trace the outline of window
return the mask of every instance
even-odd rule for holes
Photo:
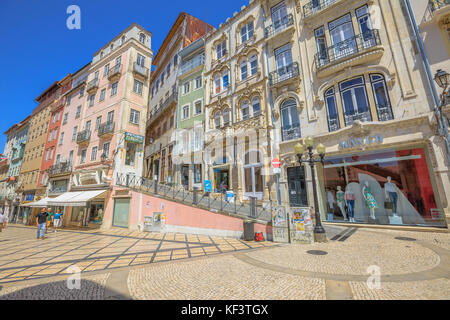
[[[177,66],[178,62],[178,56],[176,53],[173,59],[174,66]]]
[[[217,59],[219,59],[226,55],[226,41],[223,41],[223,42],[217,45],[216,48]]]
[[[189,117],[189,105],[187,105],[183,107],[182,110],[182,120],[190,118]]]
[[[287,16],[287,12],[286,3],[282,2],[272,8],[271,9],[272,19],[275,31],[275,33],[285,28],[285,27],[288,22]]]
[[[249,114],[249,104],[248,100],[246,100],[241,103],[241,119],[244,120],[248,119],[250,115]]]
[[[71,149],[69,156],[69,158],[68,163],[70,167],[72,164],[74,151],[72,150]]]
[[[195,84],[195,89],[198,89],[202,87],[202,77],[200,76],[196,78],[194,82]]]
[[[263,179],[263,167],[261,161],[261,156],[260,152],[256,151],[250,151],[245,154],[244,159],[243,175],[244,189],[244,196],[249,197],[255,197],[258,199],[262,199],[263,195],[264,184]]]
[[[229,109],[227,108],[226,107],[223,111],[222,115],[223,119],[223,125],[226,126],[229,124]]]
[[[145,57],[138,53],[137,52],[137,57],[136,64],[142,67],[145,67]]]
[[[224,75],[223,73],[222,79],[223,83],[222,81],[223,88],[224,90],[228,88],[229,84],[229,76],[227,71]]]
[[[65,113],[64,116],[63,120],[63,124],[66,124],[68,120],[68,113]]]
[[[171,77],[170,76],[171,68],[171,63],[168,63],[167,68],[166,66],[166,70],[167,78]]]
[[[357,52],[357,45],[356,40],[354,37],[354,32],[350,13],[340,18],[329,23],[330,36],[333,47],[333,52],[329,52],[334,55],[335,60]]]
[[[62,132],[60,136],[59,142],[59,146],[63,145],[64,136],[64,132]]]
[[[202,165],[200,164],[194,164],[194,170],[193,174],[194,176],[194,183],[202,183]]]
[[[104,144],[103,145],[103,150],[102,157],[105,157],[106,155],[106,158],[109,158],[110,148],[110,144],[109,142]]]
[[[202,113],[202,101],[196,101],[194,104],[194,115],[197,115]]]
[[[46,150],[45,161],[48,161],[49,155],[49,153],[50,149],[48,149]]]
[[[340,129],[340,126],[338,116],[336,100],[334,88],[332,88],[325,92],[325,101],[327,109],[327,114],[329,131],[331,132]]]
[[[283,141],[293,140],[301,137],[300,126],[298,111],[297,104],[295,100],[291,98],[284,101],[281,106],[282,128],[282,135]]]
[[[324,27],[322,26],[314,31],[315,36],[318,55],[318,60],[319,66],[323,66],[329,62],[327,44],[326,40]]]
[[[104,77],[108,76],[110,67],[110,64],[106,64],[108,65],[105,65],[104,70]]]
[[[139,39],[140,42],[145,45],[146,37],[145,35],[141,33]]]
[[[256,55],[254,55],[249,58],[251,74],[252,76],[255,75],[258,71],[258,66],[257,57]]]
[[[241,36],[241,43],[244,43],[253,37],[254,31],[253,21],[241,28],[240,32]]]
[[[110,52],[112,52],[114,48],[114,44],[111,44],[110,47]]]
[[[114,111],[110,111],[107,116],[107,123],[112,123],[114,119]]]
[[[100,97],[100,101],[99,99],[100,102],[104,100],[105,99],[106,89],[102,89],[101,92]]]
[[[95,161],[97,158],[97,152],[98,148],[99,147],[95,146],[92,148],[91,155],[91,161]]]
[[[240,65],[241,79],[241,80],[245,80],[246,79],[248,75],[247,60],[243,60]]]
[[[163,87],[164,83],[164,79],[165,73],[164,70],[161,74],[160,81],[161,79],[161,87]]]
[[[340,84],[340,90],[342,102],[344,110],[344,120],[346,126],[352,125],[355,120],[366,121],[371,121],[371,117],[366,91],[366,89],[363,77],[359,77],[351,80],[346,81]]]
[[[130,113],[130,117],[129,122],[135,124],[139,125],[140,112],[133,109],[131,109]]]
[[[359,30],[362,36],[364,41],[363,45],[365,46],[363,47],[369,47],[375,44],[376,43],[372,43],[375,41],[373,32],[371,31],[373,30],[367,5],[364,6],[356,10],[356,14],[358,21]]]
[[[90,132],[91,126],[91,120],[90,120],[86,122],[85,131]]]
[[[82,87],[79,92],[79,97],[83,97],[84,95],[84,93],[85,87]]]
[[[185,83],[184,82],[183,89],[183,94],[185,94],[189,93],[190,89],[190,83],[189,81]]]
[[[217,94],[221,92],[221,80],[219,76],[217,76],[214,81],[215,91],[216,95]]]
[[[72,141],[76,140],[78,127],[79,126],[75,126],[73,130]]]
[[[136,144],[127,142],[126,153],[125,165],[130,166],[134,166],[135,164],[135,159],[137,146]]]
[[[216,111],[214,115],[214,124],[216,129],[220,128],[220,111]]]
[[[379,121],[386,121],[394,119],[387,88],[386,85],[385,80],[383,76],[379,74],[372,74],[370,76],[372,88],[376,105],[377,112]]]
[[[55,113],[52,117],[52,123],[55,123],[56,119],[56,115]]]
[[[95,94],[90,96],[89,106],[92,107],[94,104],[95,98]]]
[[[76,119],[80,117],[81,113],[81,106],[78,106],[77,109],[76,116],[75,117]]]
[[[53,132],[53,140],[56,140],[58,131],[58,129],[55,129]]]
[[[53,146],[50,150],[49,160],[52,160],[53,159],[53,155],[54,149]]]
[[[86,159],[86,155],[87,151],[88,150],[84,149],[81,152],[80,160],[80,164],[81,164],[85,163]]]
[[[102,117],[100,116],[96,118],[96,123],[95,130],[97,131],[99,128],[101,124]]]
[[[116,82],[112,84],[111,91],[111,96],[113,96],[117,93],[118,83],[119,82]]]
[[[252,105],[253,117],[260,115],[261,112],[260,101],[259,97],[254,97],[252,100]]]
[[[69,95],[68,97],[67,95],[66,104],[68,106],[69,106],[71,102],[71,95]]]
[[[291,77],[292,77],[293,70],[292,65],[293,63],[291,50],[291,46],[289,43],[275,50],[274,52],[276,60],[277,72],[277,76],[279,81],[283,81]]]
[[[123,45],[125,41],[125,36],[122,36],[121,41],[121,45]]]
[[[142,82],[135,79],[134,81],[134,85],[133,90],[134,92],[140,95],[142,95],[143,85],[143,83]]]

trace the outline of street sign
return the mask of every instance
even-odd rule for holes
[[[281,174],[281,168],[273,168],[273,173],[276,174]]]
[[[280,159],[276,158],[275,157],[272,161],[272,164],[273,168],[279,168],[281,167],[281,163]]]

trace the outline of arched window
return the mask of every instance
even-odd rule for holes
[[[241,119],[244,120],[249,119],[250,115],[249,112],[249,102],[250,101],[246,100],[241,103]]]
[[[214,122],[216,130],[218,128],[220,128],[220,111],[216,111],[214,115]]]
[[[335,92],[334,88],[330,88],[329,90],[325,92],[325,100],[327,108],[327,114],[328,124],[329,130],[330,132],[338,130],[340,127],[338,116],[336,100]]]
[[[260,101],[259,97],[254,97],[252,100],[252,105],[253,117],[257,116],[261,114],[261,110]]]
[[[146,36],[142,33],[141,32],[140,37],[139,39],[142,44],[145,44],[146,38]]]
[[[226,126],[229,124],[229,109],[227,108],[226,107],[223,111],[222,115],[223,119],[223,125]]]
[[[346,126],[352,125],[354,121],[358,120],[361,121],[370,121],[372,120],[368,102],[364,78],[362,76],[340,83],[340,90],[344,112],[344,118]]]
[[[110,47],[110,51],[113,51],[114,47],[114,44],[111,44]]]
[[[298,112],[296,100],[291,98],[284,101],[281,106],[282,130],[283,141],[293,140],[301,137],[300,125]]]
[[[126,35],[122,36],[121,41],[121,45],[123,45],[125,41],[125,36]]]
[[[386,121],[394,119],[387,88],[385,81],[385,79],[382,75],[378,74],[372,74],[370,76],[372,88],[376,105],[377,112],[379,121]]]
[[[255,197],[261,200],[263,197],[264,182],[263,175],[263,166],[261,161],[262,157],[260,151],[250,151],[245,154],[244,159],[243,171],[244,197]]]
[[[248,76],[248,70],[247,61],[245,58],[240,64],[240,68],[241,80],[245,80]]]

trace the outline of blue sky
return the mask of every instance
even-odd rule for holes
[[[163,1],[147,0],[69,0],[0,0],[0,25],[2,44],[0,48],[0,105],[1,109],[0,126],[0,153],[3,152],[6,137],[3,133],[14,124],[26,118],[37,105],[34,99],[54,82],[61,79],[69,73],[74,72],[89,62],[96,51],[128,26],[135,22],[153,33],[152,48],[155,54],[180,12],[184,11],[217,27],[236,11],[240,11],[242,5],[248,5],[248,0],[228,0],[224,2],[197,0],[184,1],[178,0]],[[77,4],[81,10],[81,30],[68,30],[65,22],[69,16],[66,12],[68,5]]]

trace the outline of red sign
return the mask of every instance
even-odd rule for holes
[[[272,166],[275,168],[279,168],[281,167],[281,163],[280,159],[276,158],[275,157],[272,161]]]

